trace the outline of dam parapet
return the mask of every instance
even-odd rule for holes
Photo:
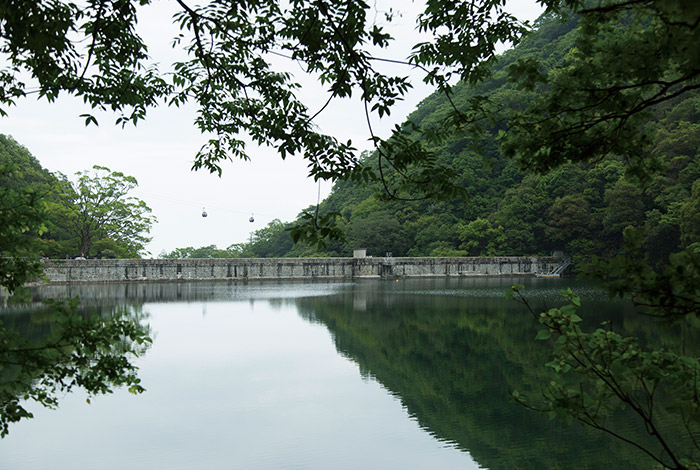
[[[242,281],[260,279],[345,279],[410,277],[510,276],[533,276],[551,272],[562,262],[560,257],[444,257],[440,258],[418,257],[388,257],[338,258],[245,258],[223,259],[103,259],[43,260],[44,274],[49,283],[153,282],[166,281]]]

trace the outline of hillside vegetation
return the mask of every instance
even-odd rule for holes
[[[253,234],[252,241],[220,249],[215,246],[177,249],[166,257],[225,257],[350,256],[353,248],[365,247],[370,255],[423,256],[536,255],[562,250],[579,259],[595,255],[609,256],[618,252],[622,245],[622,230],[628,226],[646,227],[645,249],[654,264],[660,264],[671,253],[700,239],[700,163],[696,157],[700,146],[700,93],[687,93],[656,107],[647,119],[646,130],[656,141],[653,152],[663,163],[663,170],[649,181],[640,181],[628,173],[625,157],[610,155],[594,164],[565,164],[543,174],[521,171],[522,162],[504,157],[500,144],[502,137],[508,134],[507,116],[527,107],[535,92],[517,88],[508,78],[509,66],[519,60],[536,56],[543,64],[560,64],[573,47],[576,28],[576,20],[561,21],[555,14],[538,19],[537,30],[515,48],[503,54],[488,80],[474,87],[461,84],[453,88],[452,102],[461,107],[475,96],[487,94],[498,107],[503,120],[483,123],[485,132],[478,142],[468,135],[449,136],[432,147],[437,164],[451,167],[459,175],[457,184],[465,189],[467,197],[463,199],[406,201],[389,198],[381,184],[363,185],[347,180],[337,182],[330,195],[320,206],[320,214],[340,213],[337,223],[347,238],[341,242],[332,242],[324,248],[292,243],[287,231],[299,222],[283,223],[278,220]],[[436,93],[423,101],[407,120],[426,129],[438,126],[453,107],[443,93]],[[365,165],[374,165],[373,155],[365,154]]]
[[[0,243],[0,252],[18,246],[21,242],[31,244],[31,256],[58,258],[82,256],[88,257],[137,258],[144,252],[145,245],[150,239],[146,235],[155,219],[144,202],[128,196],[128,192],[139,184],[134,178],[99,166],[76,174],[77,181],[72,181],[60,173],[53,173],[42,167],[38,160],[24,147],[11,137],[0,134],[0,207],[11,220],[7,225],[17,224],[22,213],[8,210],[12,205],[20,206],[24,212],[31,210],[36,217],[36,221],[25,226],[36,226],[32,231],[18,226],[18,239]]]

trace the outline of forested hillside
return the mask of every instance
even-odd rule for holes
[[[27,210],[30,205],[41,222],[40,230],[26,230],[20,228],[22,238],[31,244],[34,253],[45,257],[58,258],[82,256],[93,257],[135,258],[144,251],[145,243],[150,240],[146,236],[154,219],[150,214],[150,209],[141,201],[127,196],[128,191],[137,185],[136,180],[132,177],[97,166],[90,170],[77,173],[78,181],[71,182],[65,175],[52,173],[45,169],[27,149],[10,137],[0,134],[0,178],[1,202],[8,205],[21,196],[24,200],[16,204]],[[11,214],[9,210],[2,213],[14,219],[19,219],[19,214]],[[7,242],[7,246],[18,244],[15,240]],[[0,244],[0,252],[6,249],[5,244]]]
[[[367,248],[369,255],[380,256],[390,251],[394,256],[525,255],[545,254],[562,249],[576,258],[617,253],[622,243],[622,230],[629,225],[647,228],[645,247],[653,262],[661,262],[670,253],[700,239],[700,163],[696,157],[700,146],[700,93],[687,93],[654,108],[646,123],[647,133],[657,141],[652,151],[663,163],[664,170],[649,181],[641,182],[628,174],[624,156],[610,155],[594,164],[565,164],[543,174],[521,171],[519,161],[504,157],[500,144],[502,137],[508,133],[507,117],[527,107],[535,92],[517,88],[508,78],[510,65],[523,58],[536,57],[546,64],[559,64],[571,50],[576,32],[576,20],[561,21],[553,14],[539,19],[536,31],[515,48],[502,55],[490,78],[476,87],[457,85],[450,102],[444,94],[436,93],[425,100],[407,119],[425,129],[439,126],[440,120],[451,111],[453,102],[460,108],[474,96],[487,93],[503,120],[483,123],[485,132],[477,143],[468,135],[447,138],[431,148],[438,164],[449,166],[458,173],[458,184],[466,190],[465,199],[406,201],[391,199],[379,183],[369,187],[347,180],[337,182],[330,196],[320,205],[320,213],[337,212],[341,214],[337,222],[346,235],[345,242],[332,242],[324,249],[298,245],[292,248],[285,231],[295,224],[275,221],[266,228],[255,233],[251,243],[235,244],[225,251],[208,247],[209,256],[254,256],[258,257],[319,255],[348,256],[356,246]],[[365,163],[371,166],[374,161],[372,155],[365,155]],[[188,256],[184,251],[169,256]]]

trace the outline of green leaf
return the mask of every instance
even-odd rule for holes
[[[85,126],[87,126],[91,124],[94,124],[95,126],[99,126],[98,125],[97,119],[92,115],[88,114],[81,114],[80,117],[84,117],[85,119]]]
[[[546,340],[550,338],[552,334],[551,330],[547,329],[542,329],[540,330],[539,330],[535,338],[537,340]]]

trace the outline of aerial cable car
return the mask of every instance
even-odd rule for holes
[[[208,214],[207,213],[204,207],[203,208],[201,216],[204,218],[207,217]]]
[[[249,222],[252,223],[254,222],[254,214],[251,214],[251,217],[249,218]]]

